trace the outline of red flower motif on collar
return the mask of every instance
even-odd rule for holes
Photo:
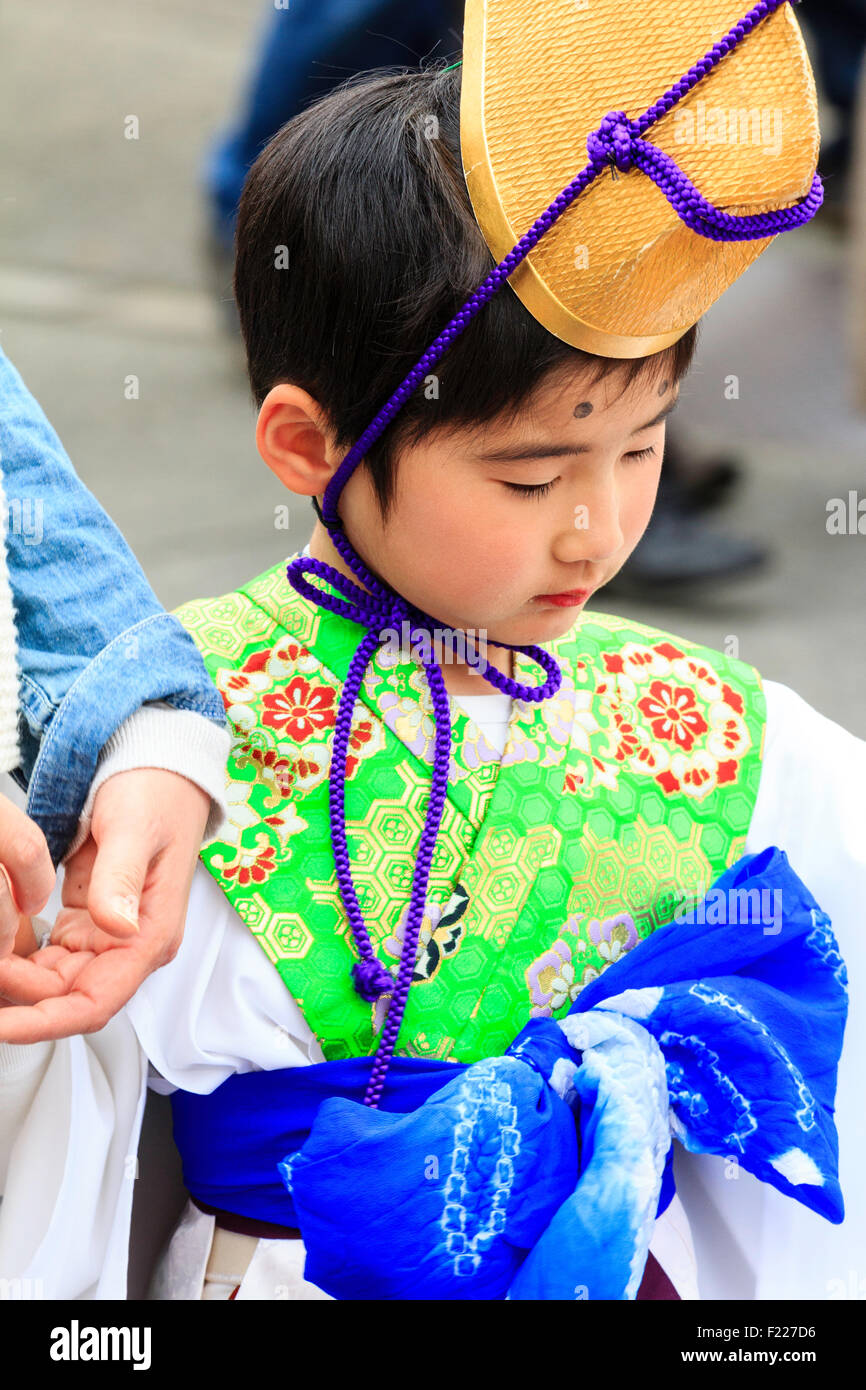
[[[283,690],[263,696],[262,723],[286,734],[295,741],[300,741],[335,725],[336,717],[335,703],[336,693],[333,689],[322,684],[316,685],[301,675],[296,675]]]
[[[673,685],[661,680],[654,680],[649,687],[649,694],[638,701],[638,708],[649,718],[655,738],[672,741],[685,751],[691,750],[697,736],[707,732],[708,726],[697,707],[693,691],[684,686]]]

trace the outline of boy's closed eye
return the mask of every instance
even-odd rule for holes
[[[541,497],[547,494],[561,478],[557,477],[544,483],[538,484],[528,484],[514,483],[504,480],[500,480],[509,489],[525,496]],[[643,449],[627,453],[624,458],[630,462],[637,463],[647,460],[656,455],[656,446],[650,446]]]
[[[491,450],[478,456],[482,461],[501,465],[518,465],[522,463],[539,462],[546,458],[571,457],[592,453],[592,445],[539,442],[530,442],[525,444]],[[561,478],[557,477],[541,483],[523,483],[497,479],[506,488],[523,496],[538,498],[546,495]],[[632,437],[646,435],[648,431],[663,426],[678,405],[679,397],[679,392],[651,421],[632,430]],[[655,444],[628,451],[622,456],[625,463],[636,464],[648,461],[659,452]]]

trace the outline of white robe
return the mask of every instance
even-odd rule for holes
[[[273,966],[208,872],[199,865],[193,881],[184,940],[174,961],[148,978],[128,1006],[99,1034],[29,1047],[0,1046],[0,1280],[21,1280],[20,1287],[47,1298],[123,1298],[132,1192],[149,1059],[153,1089],[208,1093],[235,1072],[310,1064],[323,1059],[304,1018]],[[778,845],[832,921],[850,976],[850,1013],[839,1077],[840,1176],[848,1214],[838,1228],[743,1172],[731,1180],[725,1159],[676,1153],[679,1199],[657,1224],[651,1248],[683,1296],[723,1299],[865,1297],[866,1293],[866,1186],[860,1177],[866,1146],[866,1110],[863,1080],[866,1050],[866,745],[776,682],[764,682],[768,711],[761,782],[744,852]],[[299,1241],[260,1241],[238,1298],[317,1297],[302,1280],[303,1249]],[[188,1209],[161,1275],[161,1296],[199,1298],[214,1219]],[[694,1284],[689,1224],[696,1254],[698,1288]]]

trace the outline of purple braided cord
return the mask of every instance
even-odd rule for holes
[[[408,914],[404,928],[404,944],[396,978],[377,960],[352,880],[347,844],[345,810],[345,772],[353,709],[371,655],[384,638],[386,629],[397,630],[404,619],[410,623],[410,636],[450,630],[374,580],[381,596],[370,596],[334,568],[311,557],[301,557],[289,566],[289,578],[298,592],[334,612],[372,629],[363,637],[351,661],[341,693],[334,735],[329,790],[329,808],[337,879],[359,957],[352,971],[356,989],[370,1003],[386,992],[393,995],[365,1097],[365,1104],[377,1105],[396,1042],[414,970],[431,863],[446,798],[451,738],[450,707],[439,663],[421,649],[421,660],[426,673],[434,710],[435,744],[432,784],[414,874]],[[534,657],[548,674],[543,685],[531,687],[520,684],[472,654],[466,662],[503,691],[528,701],[539,701],[558,690],[563,676],[554,657],[539,646],[511,647]],[[323,578],[347,596],[343,600],[308,583],[305,572]]]
[[[302,556],[287,565],[288,582],[305,598],[370,629],[362,639],[352,659],[340,697],[334,736],[330,783],[330,817],[337,878],[359,958],[352,970],[356,990],[369,1002],[390,992],[391,1000],[363,1103],[377,1107],[400,1030],[415,964],[431,863],[446,798],[451,742],[450,708],[441,668],[420,650],[434,709],[435,751],[430,795],[413,878],[402,953],[396,977],[378,961],[354,890],[348,854],[345,814],[345,773],[352,714],[368,663],[388,629],[396,630],[404,619],[412,623],[411,636],[451,631],[377,579],[348,541],[337,510],[338,497],[353,471],[430,369],[568,207],[608,166],[625,172],[636,166],[656,183],[685,224],[700,235],[720,242],[768,237],[808,222],[822,204],[823,189],[817,173],[808,196],[795,207],[742,217],[724,213],[706,201],[671,157],[640,138],[759,24],[784,3],[800,3],[796,0],[762,0],[642,116],[630,121],[624,112],[610,112],[586,141],[590,162],[560,193],[475,291],[427,350],[341,462],[324,493],[322,517],[334,546],[365,588],[359,588],[329,564]],[[539,701],[559,691],[563,675],[556,660],[541,647],[492,643],[533,657],[548,674],[540,687],[523,686],[485,662],[466,662],[498,689],[524,700]],[[323,578],[347,597],[343,600],[307,582],[305,572]]]

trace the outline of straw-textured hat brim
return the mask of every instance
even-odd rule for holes
[[[498,263],[588,161],[586,140],[610,111],[624,111],[630,120],[644,113],[746,13],[745,0],[532,0],[466,0],[461,107],[461,144],[465,177],[478,225]],[[551,333],[578,348],[607,356],[629,358],[657,352],[682,336],[774,239],[717,242],[688,228],[657,186],[639,167],[618,173],[606,168],[570,205],[513,273],[508,282],[525,306]],[[726,212],[744,215],[793,206],[809,192],[818,159],[819,134],[815,85],[802,36],[789,2],[765,19],[645,133],[645,139],[672,157],[705,198]]]

